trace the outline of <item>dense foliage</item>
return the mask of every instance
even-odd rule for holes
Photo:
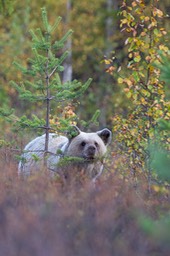
[[[162,142],[165,148],[169,146],[169,133],[164,129],[160,129],[160,120],[170,120],[170,104],[165,94],[165,86],[161,76],[161,71],[160,66],[163,58],[169,54],[169,49],[167,43],[167,33],[161,22],[165,14],[161,10],[157,8],[157,1],[151,1],[150,5],[146,5],[143,1],[134,1],[129,5],[123,0],[122,11],[121,13],[122,17],[120,24],[121,29],[127,33],[127,38],[125,42],[127,46],[127,51],[128,55],[127,72],[123,74],[120,73],[118,80],[120,84],[124,83],[125,85],[124,91],[127,97],[133,104],[126,118],[123,118],[119,115],[113,118],[114,128],[118,142],[121,144],[121,151],[124,144],[124,153],[126,154],[129,161],[129,171],[137,175],[138,171],[147,171],[147,176],[150,180],[151,171],[150,164],[150,153],[148,149],[149,145]]]

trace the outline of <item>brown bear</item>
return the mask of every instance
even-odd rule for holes
[[[112,134],[110,130],[106,128],[102,130],[96,132],[88,133],[80,131],[78,127],[74,126],[74,130],[67,137],[59,135],[59,136],[54,133],[49,133],[49,147],[46,156],[47,167],[49,171],[56,172],[62,175],[62,171],[66,175],[65,169],[68,175],[68,168],[70,172],[75,168],[84,173],[88,175],[91,179],[95,180],[102,173],[103,167],[103,161],[106,154],[108,144],[112,141],[111,140]],[[33,172],[41,169],[44,163],[45,135],[36,138],[26,145],[25,149],[20,161],[18,171],[19,175],[28,176]]]

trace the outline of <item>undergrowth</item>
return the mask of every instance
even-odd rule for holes
[[[134,186],[134,180],[129,177],[124,178],[116,171],[114,166],[109,167],[104,173],[95,185],[86,179],[80,179],[79,184],[63,184],[60,179],[50,178],[46,172],[39,173],[24,180],[18,177],[17,172],[17,163],[12,159],[12,155],[5,159],[4,155],[8,153],[1,150],[0,169],[0,255],[17,256],[28,256],[32,255],[41,256],[51,256],[58,255],[63,256],[72,255],[91,256],[95,255],[102,256],[121,255],[132,256],[161,255],[168,256],[170,252],[170,243],[168,233],[169,232],[167,212],[169,211],[168,190],[164,191],[152,189],[149,194],[147,188],[147,183],[143,180]],[[162,225],[161,219],[164,219],[166,225]]]

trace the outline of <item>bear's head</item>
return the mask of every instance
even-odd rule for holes
[[[107,146],[111,141],[112,134],[110,130],[106,128],[102,130],[96,132],[90,133],[82,132],[78,127],[74,126],[68,137],[69,141],[67,149],[64,155],[78,157],[91,161],[96,160],[101,158],[105,155],[107,148]]]

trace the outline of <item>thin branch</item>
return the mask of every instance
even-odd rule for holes
[[[49,78],[50,79],[53,74],[54,74],[58,67],[58,65],[57,65],[48,76]]]

